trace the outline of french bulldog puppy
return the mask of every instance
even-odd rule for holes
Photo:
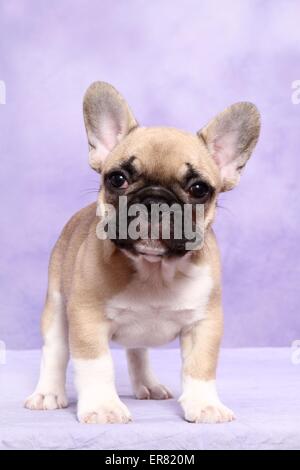
[[[78,396],[78,418],[81,423],[128,423],[131,419],[130,412],[119,397],[115,386],[113,365],[109,344],[111,339],[126,348],[129,372],[135,396],[139,399],[167,399],[172,397],[170,391],[157,379],[150,366],[147,348],[166,344],[179,336],[182,350],[182,393],[179,400],[186,420],[190,422],[218,423],[234,420],[234,413],[220,401],[216,388],[216,370],[223,327],[220,264],[218,247],[212,228],[219,193],[230,190],[239,183],[240,175],[258,140],[260,129],[260,118],[257,108],[251,103],[243,102],[232,105],[201,129],[196,135],[172,128],[148,128],[140,127],[122,96],[109,84],[97,81],[88,88],[84,100],[84,116],[89,145],[89,163],[103,178],[97,202],[81,210],[68,222],[54,248],[50,261],[48,293],[42,319],[42,329],[44,341],[39,382],[33,394],[26,400],[25,407],[35,410],[51,410],[68,406],[65,388],[65,375],[70,353],[73,362]],[[128,206],[137,202],[149,207],[153,203],[201,204],[204,210],[203,228],[205,240],[199,249],[184,249],[182,240],[168,239],[103,239],[97,235],[97,228],[106,204],[118,208],[121,196],[127,196]]]

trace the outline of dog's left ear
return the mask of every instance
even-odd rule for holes
[[[137,122],[125,100],[117,90],[110,84],[103,82],[94,82],[88,89],[84,97],[83,110],[89,145],[89,162],[91,167],[98,172],[101,172],[105,160],[111,151],[128,133],[132,129],[137,126]]]
[[[234,104],[218,115],[205,127],[199,131],[197,135],[204,141],[212,157],[219,168],[222,180],[222,191],[230,190],[238,184],[240,178],[240,174],[251,154],[257,142],[260,131],[260,115],[255,105],[247,102],[243,102]]]

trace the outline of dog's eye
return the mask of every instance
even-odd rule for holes
[[[109,181],[112,186],[119,189],[126,189],[128,186],[128,182],[126,178],[123,173],[119,172],[115,172],[110,175],[109,176]]]
[[[200,202],[205,202],[209,197],[211,193],[211,191],[210,186],[206,183],[201,181],[193,183],[190,187],[189,190],[190,195],[194,198],[202,201]]]

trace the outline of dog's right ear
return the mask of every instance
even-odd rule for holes
[[[110,152],[128,133],[131,130],[138,125],[127,103],[114,87],[107,83],[103,82],[94,82],[88,89],[84,97],[83,110],[89,145],[89,162],[91,167],[98,172],[101,172],[104,161]]]

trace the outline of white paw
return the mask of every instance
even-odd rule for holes
[[[66,408],[68,405],[68,401],[66,396],[64,392],[58,393],[57,394],[53,393],[48,393],[44,394],[36,392],[30,396],[26,399],[24,406],[31,410],[52,410]]]
[[[206,381],[198,379],[195,379],[189,376],[185,376],[183,384],[183,394],[179,400],[184,410],[185,419],[190,422],[201,423],[220,423],[229,422],[235,419],[233,412],[221,403],[217,393],[215,381],[213,380]]]
[[[221,423],[233,421],[235,418],[234,413],[220,402],[210,401],[193,401],[183,400],[181,402],[184,412],[185,418],[188,422],[201,423]]]
[[[129,423],[132,419],[130,413],[127,407],[119,400],[112,400],[98,405],[93,407],[86,407],[79,405],[78,410],[78,419],[80,423],[87,424],[101,424],[124,423]]]
[[[135,394],[138,399],[142,399],[143,400],[148,399],[161,400],[173,398],[172,393],[165,386],[158,383],[156,383],[149,385],[145,385],[141,384],[135,387]]]

